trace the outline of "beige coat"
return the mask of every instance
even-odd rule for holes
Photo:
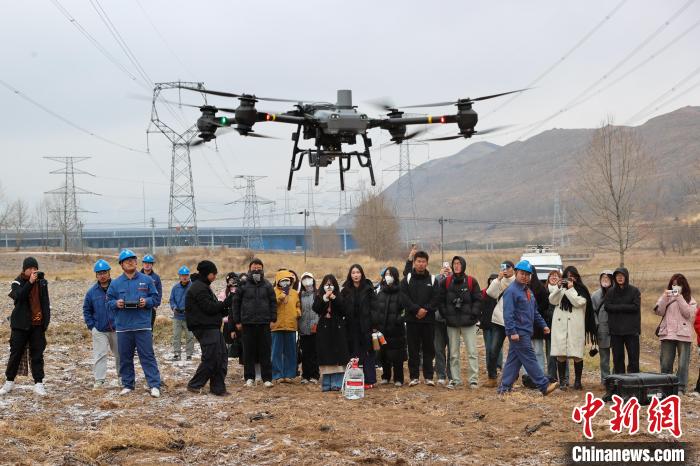
[[[492,323],[505,327],[503,315],[503,309],[502,296],[500,300],[499,298],[505,290],[515,279],[515,275],[509,278],[504,276],[501,280],[497,278],[493,280],[487,289],[487,295],[494,299],[498,300],[492,315]]]
[[[583,358],[585,346],[585,323],[586,299],[578,294],[573,287],[565,290],[556,286],[548,285],[550,293],[549,298],[550,303],[556,306],[553,315],[551,331],[551,356],[562,356],[579,358]],[[567,296],[572,305],[572,312],[561,310],[560,303],[564,296]]]

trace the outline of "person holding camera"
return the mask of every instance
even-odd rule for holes
[[[573,388],[577,390],[582,390],[582,382],[583,358],[586,340],[586,316],[593,314],[592,304],[590,294],[587,288],[583,283],[577,269],[571,265],[564,270],[563,277],[549,295],[549,302],[556,306],[552,319],[551,346],[551,356],[556,357],[560,388],[565,391],[564,381],[567,359],[574,359],[575,380]]]
[[[38,395],[43,396],[47,394],[43,383],[44,375],[44,359],[43,355],[46,345],[45,333],[50,321],[50,303],[47,283],[43,272],[39,271],[38,261],[32,256],[23,259],[22,271],[11,284],[11,290],[8,296],[14,300],[14,306],[10,319],[11,330],[10,339],[10,352],[6,372],[6,381],[0,390],[0,395],[4,395],[10,392],[14,387],[14,381],[17,374],[25,351],[28,346],[32,376],[34,380],[34,392]]]
[[[677,273],[672,276],[665,290],[659,298],[653,310],[656,315],[663,316],[655,334],[660,340],[660,372],[671,374],[673,370],[676,352],[678,354],[678,368],[676,373],[679,383],[679,393],[686,393],[692,338],[692,328],[695,321],[697,309],[697,303],[691,294],[691,290],[687,280],[683,274]]]
[[[110,349],[115,358],[117,375],[119,378],[119,358],[117,336],[115,332],[115,313],[107,306],[107,291],[111,281],[110,272],[112,267],[105,260],[101,259],[94,264],[93,269],[96,275],[96,282],[88,291],[85,296],[83,306],[83,315],[87,328],[91,331],[93,347],[93,368],[95,380],[93,389],[104,388],[107,368],[107,360]]]
[[[453,273],[440,283],[439,290],[439,300],[440,312],[446,322],[447,328],[450,359],[450,370],[452,378],[447,385],[447,389],[453,389],[462,384],[461,375],[460,352],[461,340],[464,340],[469,365],[468,369],[469,387],[476,390],[478,385],[477,323],[481,317],[483,303],[482,302],[481,290],[476,279],[466,274],[466,260],[460,256],[455,256],[452,260],[452,269]]]
[[[189,268],[183,265],[178,271],[179,281],[172,287],[169,302],[173,315],[173,338],[172,342],[173,348],[173,361],[179,361],[181,358],[181,348],[182,334],[185,333],[186,347],[186,360],[191,360],[194,349],[194,338],[193,334],[188,328],[185,317],[186,299],[186,295],[191,285]]]
[[[115,312],[115,325],[116,329],[120,363],[120,373],[123,388],[119,395],[127,395],[135,389],[134,353],[138,352],[139,360],[148,384],[151,396],[156,398],[160,397],[161,378],[154,351],[151,322],[152,309],[157,301],[158,295],[154,282],[149,276],[137,271],[137,255],[129,249],[123,249],[118,258],[123,274],[111,282],[107,290],[108,307]]]
[[[500,270],[497,277],[490,284],[486,291],[487,295],[496,300],[496,305],[493,310],[491,322],[491,345],[487,361],[487,371],[488,379],[485,386],[490,387],[497,387],[497,377],[498,359],[502,352],[503,344],[506,338],[505,325],[503,314],[503,303],[502,298],[506,289],[515,281],[515,271],[513,262],[509,260],[505,260],[500,265]]]
[[[640,345],[639,338],[641,331],[641,295],[640,290],[629,283],[629,273],[626,268],[622,267],[615,270],[613,274],[613,284],[611,288],[606,294],[604,304],[608,315],[613,361],[613,370],[614,374],[639,373],[639,365]],[[625,350],[627,354],[627,368],[625,368]]]

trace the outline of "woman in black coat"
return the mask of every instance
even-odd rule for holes
[[[400,289],[399,271],[394,267],[388,267],[382,280],[372,310],[372,321],[375,329],[379,330],[384,336],[387,343],[381,347],[380,356],[383,369],[382,383],[389,383],[393,370],[395,386],[399,387],[404,384],[403,363],[407,359],[404,305],[404,296]]]
[[[376,383],[375,355],[372,346],[372,328],[371,311],[376,296],[372,282],[367,279],[362,268],[359,264],[354,264],[350,268],[342,289],[341,294],[344,300],[347,318],[348,344],[352,357],[358,357],[363,368],[365,380],[365,389],[372,389]]]
[[[343,299],[340,293],[337,281],[333,275],[329,274],[322,279],[321,284],[317,289],[313,305],[313,309],[319,316],[316,335],[316,344],[317,356],[323,391],[340,390],[345,368],[350,358],[346,325],[346,314]]]

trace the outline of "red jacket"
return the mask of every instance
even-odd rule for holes
[[[695,319],[694,326],[696,334],[698,346],[700,346],[700,306],[698,306]]]

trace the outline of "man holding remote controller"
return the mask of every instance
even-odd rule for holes
[[[159,398],[161,379],[153,347],[151,319],[152,310],[158,298],[158,294],[154,282],[149,276],[137,271],[137,257],[131,250],[123,249],[119,256],[119,263],[124,273],[112,281],[107,291],[108,307],[115,311],[115,324],[117,335],[120,364],[120,372],[123,388],[120,394],[126,395],[132,392],[135,386],[135,374],[133,361],[134,351],[138,352],[139,359],[147,381],[151,396]]]

